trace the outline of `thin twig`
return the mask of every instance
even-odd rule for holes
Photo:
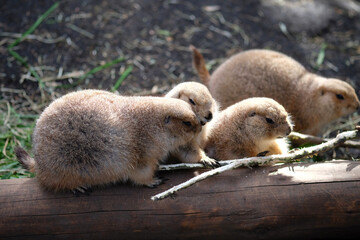
[[[73,24],[69,23],[67,23],[66,26],[68,27],[74,31],[75,31],[91,39],[94,39],[94,34],[91,33]]]
[[[209,28],[210,30],[226,37],[231,39],[232,38],[232,34],[230,32],[223,30],[222,30],[211,25],[210,27],[209,25]]]
[[[84,75],[84,71],[83,71],[79,70],[81,71],[76,71],[72,72],[62,75],[59,76],[59,74],[56,76],[43,78],[42,81],[45,82],[53,81],[57,80],[61,80],[71,78],[79,78]]]
[[[357,130],[351,131],[347,131],[339,134],[333,139],[327,142],[314,146],[293,151],[287,154],[279,155],[274,155],[262,157],[253,157],[241,159],[232,160],[228,161],[229,164],[203,173],[185,182],[171,188],[163,192],[151,197],[152,200],[160,200],[165,198],[169,196],[182,189],[184,189],[196,183],[214,175],[216,175],[225,171],[237,168],[243,166],[251,166],[255,164],[262,165],[276,160],[279,161],[286,161],[290,162],[304,157],[311,156],[315,154],[327,151],[343,143],[347,140],[356,138],[359,134],[359,127],[357,127]]]
[[[156,170],[161,171],[177,170],[184,169],[206,168],[205,167],[203,164],[199,163],[178,163],[176,164],[169,164],[159,165],[158,169]],[[220,163],[221,165],[223,161],[221,161]]]
[[[330,138],[323,138],[315,136],[304,134],[296,132],[292,132],[288,137],[291,141],[294,146],[300,146],[306,144],[314,144],[312,145],[318,144],[329,141],[332,139]],[[359,148],[360,148],[360,142],[356,141],[345,141],[345,142],[339,145],[339,147]]]
[[[66,40],[65,39],[65,35],[63,35],[54,39],[49,38],[45,38],[40,36],[30,34],[26,36],[22,39],[36,40],[43,43],[48,44],[53,44],[58,42]],[[4,32],[0,32],[0,36],[5,37],[17,38],[21,38],[22,36],[22,34],[18,33]]]

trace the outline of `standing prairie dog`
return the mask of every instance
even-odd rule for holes
[[[292,124],[289,116],[284,107],[271,98],[248,98],[237,103],[219,112],[212,122],[209,125],[207,129],[207,141],[205,145],[205,151],[209,157],[215,158],[217,160],[229,160],[247,157],[251,157],[265,154],[270,155],[287,153],[288,147],[285,138],[292,130]]]
[[[325,78],[309,72],[299,63],[293,59],[281,53],[269,50],[250,50],[242,52],[231,57],[217,68],[211,76],[205,67],[205,63],[203,57],[198,50],[192,46],[193,54],[194,64],[197,71],[204,84],[207,85],[212,95],[219,103],[224,108],[225,108],[241,100],[251,97],[268,97],[273,99],[283,105],[288,112],[292,115],[295,125],[294,131],[315,135],[320,134],[324,126],[333,121],[341,117],[354,112],[359,108],[359,101],[354,89],[347,83],[337,79],[329,78]]]
[[[85,90],[68,94],[56,100],[47,107],[41,115],[36,124],[33,135],[33,146],[34,160],[21,148],[16,148],[15,152],[20,163],[27,169],[35,173],[40,184],[51,190],[70,190],[129,180],[136,184],[152,187],[162,183],[159,179],[154,178],[154,173],[160,160],[166,158],[168,153],[191,140],[201,131],[201,125],[196,116],[189,105],[178,99],[166,99],[158,97],[123,97],[105,91],[95,90]]]
[[[206,123],[212,120],[213,116],[216,115],[217,109],[217,103],[215,102],[206,86],[200,83],[194,82],[185,82],[177,85],[164,96],[170,98],[177,98],[182,100],[188,103],[194,111],[200,122],[203,126],[202,130],[193,140],[182,146],[181,146],[172,153],[176,158],[182,162],[193,163],[200,162],[204,164],[204,165],[217,166],[217,162],[213,159],[207,157],[203,150],[201,148],[205,140]]]

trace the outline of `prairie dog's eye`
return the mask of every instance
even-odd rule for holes
[[[183,121],[183,124],[189,127],[192,126],[191,122],[187,121]]]
[[[267,123],[272,124],[274,124],[274,121],[270,118],[266,118]]]
[[[256,112],[252,112],[252,114],[251,112],[249,116],[252,117],[256,115]]]
[[[196,105],[194,101],[192,101],[194,100],[190,98],[189,101],[192,105]]]
[[[170,118],[172,117],[168,116],[166,117],[165,118],[165,122],[166,124],[170,122]]]
[[[344,100],[345,99],[343,95],[341,94],[336,94],[336,97],[341,100]]]

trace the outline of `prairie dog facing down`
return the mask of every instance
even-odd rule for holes
[[[354,112],[359,108],[359,101],[354,89],[349,84],[344,81],[332,78],[325,78],[307,71],[300,63],[289,57],[276,51],[255,49],[242,52],[231,57],[218,67],[211,76],[205,66],[205,62],[202,55],[193,47],[193,57],[195,67],[205,85],[207,85],[212,95],[224,109],[229,106],[244,99],[252,97],[268,97],[273,99],[280,103],[292,115],[295,125],[294,130],[300,132],[308,134],[316,135],[320,134],[326,125],[339,118]]]
[[[271,98],[248,98],[233,105],[218,113],[207,129],[207,141],[205,145],[205,151],[209,157],[215,158],[217,160],[230,160],[240,158],[257,156],[264,153],[267,155],[282,154],[288,152],[288,147],[284,138],[292,131],[292,124],[289,116],[284,107]]]
[[[216,160],[208,158],[201,148],[206,139],[205,130],[207,126],[206,123],[212,120],[213,116],[216,115],[217,109],[217,104],[211,95],[207,87],[201,83],[193,82],[185,82],[177,85],[164,96],[170,98],[177,98],[183,100],[189,104],[203,126],[202,130],[194,139],[183,146],[180,146],[177,150],[172,153],[176,158],[182,162],[186,162],[190,163],[201,162],[205,165],[217,166]]]
[[[69,190],[129,180],[136,184],[152,187],[162,183],[153,176],[159,162],[165,158],[169,152],[184,144],[197,135],[201,130],[201,125],[196,116],[189,105],[178,99],[166,99],[158,97],[126,97],[99,90],[85,90],[67,94],[51,103],[42,113],[36,124],[33,135],[33,147],[34,159],[21,148],[16,148],[16,154],[20,163],[27,169],[34,172],[41,185],[51,190]]]

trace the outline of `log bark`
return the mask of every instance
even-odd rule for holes
[[[303,239],[360,239],[360,162],[348,161],[331,161],[331,162],[307,164],[287,164],[279,166],[266,166],[251,168],[238,168],[202,181],[170,198],[159,201],[150,200],[151,196],[180,183],[206,170],[184,170],[160,172],[160,176],[170,179],[156,189],[141,187],[135,187],[130,184],[120,184],[95,189],[89,196],[83,195],[77,197],[70,193],[52,193],[41,189],[35,179],[0,180],[0,239],[158,239]]]

